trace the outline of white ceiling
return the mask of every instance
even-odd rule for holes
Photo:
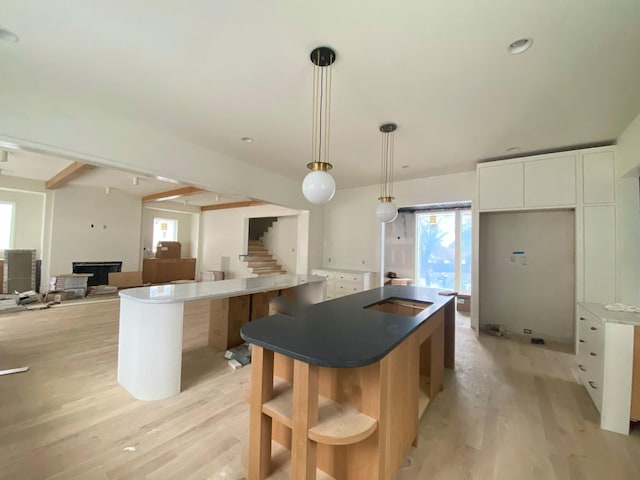
[[[101,188],[109,187],[113,190],[118,190],[133,196],[140,197],[184,187],[186,185],[160,180],[142,175],[105,168],[98,167],[94,169],[84,173],[78,178],[70,182],[69,185],[86,186]],[[72,161],[32,152],[20,151],[10,151],[8,155],[8,161],[0,163],[0,171],[2,175],[34,179],[45,182],[74,162]],[[179,202],[187,201],[189,205],[198,206],[228,203],[249,200],[245,197],[230,195],[220,195],[213,192],[204,192],[154,203]],[[133,181],[134,177],[139,178],[136,186]]]
[[[396,179],[404,179],[470,170],[480,160],[506,156],[508,147],[521,147],[519,154],[613,141],[640,111],[640,2],[636,0],[481,0],[421,0],[392,2],[379,0],[325,0],[321,2],[240,0],[175,2],[171,1],[107,1],[25,2],[21,0],[2,0],[0,24],[21,36],[20,44],[0,43],[3,85],[45,83],[52,93],[61,92],[101,109],[145,123],[200,144],[300,180],[310,159],[312,65],[307,57],[314,46],[329,45],[338,52],[333,74],[331,157],[338,188],[377,183],[379,174],[379,124],[393,120],[399,127],[396,138]],[[507,44],[523,36],[534,38],[534,47],[520,56],[506,53]],[[253,145],[240,142],[242,136],[255,137]]]

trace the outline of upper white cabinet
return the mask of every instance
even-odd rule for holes
[[[605,152],[589,153],[583,155],[583,201],[586,204],[603,203],[611,203],[615,202],[615,163],[613,151],[603,151]]]
[[[478,165],[479,210],[506,210],[522,208],[564,207],[576,205],[576,166],[577,156],[573,154],[568,154],[551,157],[535,158],[513,161],[491,163]]]
[[[499,165],[480,165],[478,169],[479,195],[479,206],[481,210],[522,208],[524,205],[524,171],[522,162],[513,164]]]
[[[538,207],[567,206],[576,204],[576,155],[572,155],[524,162],[524,207]]]

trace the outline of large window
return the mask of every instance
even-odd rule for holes
[[[165,241],[177,241],[178,237],[178,220],[174,219],[159,218],[154,218],[153,233],[153,242],[152,249],[155,253],[158,242]]]
[[[0,250],[13,248],[13,231],[14,209],[14,204],[7,202],[0,202]]]
[[[471,291],[471,211],[437,211],[416,214],[416,285],[465,292]]]

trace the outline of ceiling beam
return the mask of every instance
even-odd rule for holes
[[[93,170],[96,166],[79,162],[75,162],[70,165],[45,182],[46,189],[54,190],[61,188],[67,184],[83,175],[87,172]]]
[[[207,205],[201,207],[201,211],[208,211],[226,209],[246,207],[253,206],[266,205],[266,202],[253,200],[248,200],[250,201],[245,201],[228,203]]]
[[[178,197],[191,195],[205,191],[203,189],[196,187],[189,186],[166,191],[148,195],[142,197],[142,202],[144,203],[148,202],[166,200],[178,198]]]

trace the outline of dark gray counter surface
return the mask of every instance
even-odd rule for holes
[[[293,316],[278,314],[252,321],[242,327],[241,337],[251,343],[313,365],[337,368],[344,368],[364,366],[380,360],[446,304],[454,301],[455,297],[438,295],[439,289],[407,286],[386,286],[308,306],[296,311]],[[413,301],[432,302],[431,306],[412,317],[364,309],[387,298],[396,298]]]

